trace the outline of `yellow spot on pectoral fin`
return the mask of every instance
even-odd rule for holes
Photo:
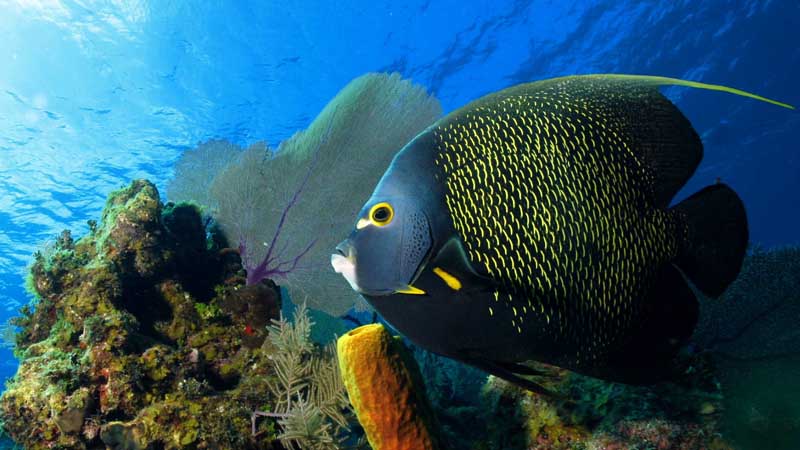
[[[433,272],[443,280],[452,290],[457,291],[462,288],[462,283],[454,276],[439,267],[434,267]]]
[[[732,94],[751,98],[786,108],[791,109],[796,109],[791,105],[773,100],[745,91],[725,86],[667,77],[640,75],[614,74],[604,74],[600,75],[588,75],[592,77],[614,79],[623,80],[638,81],[646,85],[653,85],[657,86],[666,85],[673,85],[726,92]]]
[[[411,285],[406,286],[408,287],[398,290],[396,290],[395,293],[405,294],[412,295],[422,295],[427,294],[422,290],[417,288]]]

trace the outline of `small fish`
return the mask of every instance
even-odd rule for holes
[[[544,392],[541,386],[520,376],[532,374],[525,361],[541,361],[607,380],[638,384],[655,382],[668,376],[674,356],[693,334],[699,306],[687,279],[708,296],[719,296],[738,275],[749,237],[744,206],[733,189],[718,181],[670,208],[672,199],[694,172],[704,153],[700,138],[684,115],[657,90],[660,85],[676,85],[723,91],[791,108],[785,104],[732,88],[670,78],[629,75],[591,75],[564,77],[516,86],[485,96],[443,117],[400,150],[359,214],[352,234],[337,246],[331,265],[399,331],[421,347],[475,366],[534,391]]]

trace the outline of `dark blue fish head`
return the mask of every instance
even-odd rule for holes
[[[408,291],[424,266],[432,244],[431,229],[427,215],[412,202],[402,197],[391,197],[373,196],[360,211],[355,228],[348,238],[339,244],[331,258],[331,262],[335,270],[343,275],[357,292],[367,295],[379,296]]]

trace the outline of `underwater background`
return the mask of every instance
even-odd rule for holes
[[[439,100],[445,114],[482,95],[513,85],[557,76],[593,73],[623,73],[660,75],[732,86],[794,105],[800,104],[800,3],[793,1],[431,1],[249,2],[0,0],[0,322],[4,323],[31,299],[23,283],[36,251],[66,228],[79,237],[90,231],[86,221],[98,219],[109,194],[136,179],[149,179],[164,196],[181,154],[210,139],[223,139],[242,147],[264,140],[274,147],[311,123],[327,102],[351,80],[368,72],[394,72],[421,85]],[[798,144],[800,113],[729,95],[677,88],[663,90],[689,118],[705,144],[704,160],[676,201],[719,179],[735,188],[747,206],[751,243],[763,251],[800,243],[800,160]],[[776,378],[799,379],[799,363],[780,366],[759,366],[733,382],[744,398],[764,396],[752,385]],[[800,446],[800,408],[784,411],[785,431],[770,446]],[[6,326],[0,356],[0,377],[6,381],[19,367],[12,352],[13,328]],[[789,382],[790,391],[771,393],[788,404],[800,402],[800,381]],[[786,341],[786,322],[758,335],[769,342],[772,330]],[[742,448],[765,448],[753,444],[745,436]]]

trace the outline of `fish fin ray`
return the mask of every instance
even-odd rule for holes
[[[703,156],[703,147],[699,136],[683,113],[668,99],[659,92],[658,87],[671,85],[726,92],[793,109],[790,105],[741,90],[724,86],[660,76],[617,74],[595,74],[562,77],[530,83],[509,90],[508,95],[515,95],[551,91],[547,98],[558,98],[562,93],[585,100],[583,107],[590,113],[601,113],[607,123],[609,114],[620,123],[620,130],[633,138],[630,148],[651,170],[654,180],[651,185],[656,206],[666,209],[674,196],[685,184],[697,168]]]
[[[543,371],[527,365],[518,363],[508,363],[496,362],[497,365],[511,372],[519,375],[530,376],[547,376],[547,373]]]
[[[722,183],[706,187],[679,203],[671,210],[678,214],[685,225],[687,235],[683,236],[681,249],[675,263],[704,294],[717,298],[739,274],[746,251],[749,236],[746,212],[742,202],[733,189]]]

